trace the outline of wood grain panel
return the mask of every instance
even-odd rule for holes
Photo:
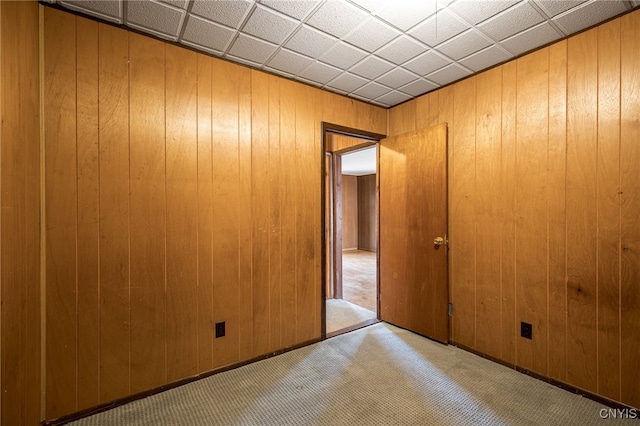
[[[239,357],[238,325],[239,245],[238,238],[239,216],[238,205],[239,183],[238,146],[238,91],[237,66],[225,62],[213,61],[213,105],[212,109],[213,167],[213,283],[214,301],[213,310],[215,323],[226,322],[226,336],[213,340],[213,354],[214,368],[238,361]]]
[[[377,252],[377,191],[376,174],[372,174],[358,177],[358,249]]]
[[[415,102],[415,129],[422,129],[426,127],[430,127],[432,124],[429,122],[432,117],[430,114],[430,107],[431,107],[429,94],[414,99],[412,102]]]
[[[261,212],[270,212],[270,202],[269,125],[269,94],[269,75],[252,70],[252,115],[251,130],[252,134],[251,149],[251,192],[252,229],[252,279],[253,289],[252,293],[253,349],[252,355],[256,356],[268,352],[270,325],[269,320],[270,268],[269,231],[270,214],[261,214]]]
[[[392,136],[414,131],[416,130],[416,100],[412,100],[401,104],[390,110],[389,111],[389,128],[388,135]]]
[[[620,21],[613,21],[597,28],[598,46],[598,75],[597,168],[596,172],[597,180],[597,321],[598,328],[597,343],[597,393],[615,400],[620,400],[620,275],[620,194],[620,132]]]
[[[597,391],[597,304],[597,211],[596,206],[597,194],[596,159],[597,151],[597,71],[597,50],[592,48],[597,45],[597,31],[591,30],[568,40],[567,85],[567,239],[572,244],[567,250],[567,316],[568,320],[567,357],[571,362],[567,364],[567,380],[571,383],[593,392]]]
[[[269,278],[270,285],[269,298],[270,343],[269,350],[273,351],[282,347],[282,324],[281,301],[281,255],[282,251],[281,242],[281,218],[284,208],[282,201],[281,187],[282,179],[282,154],[280,148],[280,79],[270,75],[268,80],[269,88],[269,103],[268,107],[269,131],[269,151],[268,156],[269,178]]]
[[[547,202],[546,197],[547,171],[548,126],[548,49],[543,49],[517,60],[516,149],[515,169],[516,203],[516,327],[519,332],[520,321],[532,324],[533,338],[529,340],[519,336],[516,341],[516,361],[518,365],[545,375],[548,367],[547,356],[547,320],[545,312],[547,308]]]
[[[77,210],[78,217],[77,230],[77,268],[78,290],[77,298],[78,316],[78,339],[77,343],[78,353],[78,410],[96,406],[100,402],[99,385],[100,352],[99,331],[99,176],[98,79],[98,23],[87,19],[76,18],[77,33],[83,35],[76,38],[77,73],[76,77],[77,93],[77,199],[78,203]]]
[[[548,211],[548,337],[549,376],[562,381],[566,380],[566,329],[567,325],[566,308],[566,233],[565,198],[566,164],[566,80],[567,42],[563,41],[549,47],[549,110],[548,173],[547,197]]]
[[[0,232],[2,236],[0,251],[0,345],[2,353],[0,357],[0,423],[7,425],[17,424],[37,425],[41,418],[40,403],[41,361],[41,328],[40,269],[40,180],[39,107],[38,6],[36,2],[0,2],[0,188],[1,215]]]
[[[281,316],[282,320],[281,337],[282,347],[289,347],[295,344],[296,340],[296,267],[296,242],[295,238],[296,226],[296,212],[298,205],[296,198],[297,192],[297,181],[292,166],[296,160],[295,152],[296,126],[295,83],[282,80],[280,84],[280,143],[281,161],[280,165],[281,175],[281,198],[282,202],[281,219]]]
[[[516,166],[516,110],[517,76],[516,61],[502,65],[502,119],[501,152],[501,200],[500,213],[501,217],[500,252],[501,274],[500,286],[501,298],[501,326],[502,330],[501,343],[501,358],[509,363],[515,364],[516,358],[516,274],[515,265],[516,243],[515,186]]]
[[[129,235],[129,136],[128,32],[108,25],[99,24],[99,85],[100,195],[100,387],[101,401],[105,402],[126,396],[130,393],[130,324]]]
[[[197,138],[198,202],[198,245],[197,249],[198,267],[198,371],[207,371],[213,369],[213,341],[214,337],[213,290],[213,261],[212,257],[213,243],[213,210],[212,143],[212,64],[213,60],[208,56],[198,54],[197,59],[197,107],[198,133]]]
[[[358,199],[359,193],[358,180],[358,176],[342,175],[341,179],[342,183],[341,187],[342,191],[342,250],[352,250],[358,248]]]
[[[138,392],[160,386],[166,382],[167,330],[165,304],[169,301],[166,296],[165,280],[167,256],[165,250],[167,214],[165,154],[165,47],[163,43],[140,35],[129,33],[130,68],[129,111],[130,156],[130,239],[131,261],[130,269],[131,283],[131,392]]]
[[[47,15],[45,22],[45,69],[50,70],[45,76],[44,106],[49,112],[45,117],[45,132],[50,135],[45,145],[46,217],[46,254],[47,288],[46,305],[47,309],[46,328],[47,339],[46,354],[47,365],[56,367],[46,369],[46,415],[52,419],[76,410],[78,397],[77,388],[77,287],[76,266],[77,220],[76,93],[76,29],[74,16],[58,12]],[[64,388],[67,392],[60,392],[59,388]]]
[[[314,150],[315,142],[314,104],[306,101],[314,96],[311,88],[307,86],[296,84],[296,121],[295,158],[294,175],[297,182],[296,189],[296,208],[295,228],[296,270],[296,341],[301,342],[310,341],[320,332],[314,329],[315,319],[313,315],[316,309],[315,303],[316,299],[315,295],[319,290],[320,286],[310,286],[305,283],[314,282],[315,274],[315,257],[320,256],[319,247],[316,247],[314,234],[317,230],[313,228],[314,218],[314,208],[320,208],[318,203],[320,192],[320,185],[314,185],[316,179],[306,171],[319,167],[320,163],[319,156],[320,150]],[[307,205],[311,208],[299,208]]]
[[[238,88],[239,168],[239,260],[240,264],[239,271],[239,313],[239,353],[240,359],[247,359],[251,357],[253,352],[253,328],[252,245],[252,215],[251,204],[252,198],[251,193],[252,175],[251,110],[251,71],[245,67],[238,67]]]
[[[359,148],[368,146],[371,142],[364,139],[344,135],[335,133],[328,133],[328,137],[329,141],[326,151],[331,152],[346,152],[358,149]]]
[[[476,236],[476,349],[498,358],[501,354],[501,344],[502,326],[496,326],[496,318],[501,318],[501,300],[500,287],[494,284],[500,282],[500,254],[498,237],[501,229],[500,214],[501,158],[502,68],[495,68],[477,76],[476,125],[476,193],[475,215],[477,225]]]
[[[640,67],[640,13],[638,11],[620,18],[621,32],[621,113],[620,146],[621,237],[620,275],[621,279],[621,355],[621,402],[640,408],[640,370],[636,367],[640,362],[640,333],[639,329],[640,319],[640,289],[638,285],[640,281],[640,220],[639,216],[640,208],[640,139],[640,77],[637,72]]]
[[[476,262],[476,237],[475,206],[476,153],[475,149],[476,137],[475,113],[476,101],[476,79],[468,79],[453,87],[454,117],[453,131],[455,136],[450,144],[453,155],[448,159],[451,163],[450,207],[451,241],[450,250],[451,272],[450,280],[451,290],[451,300],[454,305],[454,314],[452,318],[452,340],[467,346],[475,346],[476,288],[475,266]]]
[[[166,45],[166,246],[166,334],[167,380],[171,382],[197,373],[197,308],[197,255],[197,200],[197,121],[193,119],[197,116],[197,55],[193,52],[173,46]]]

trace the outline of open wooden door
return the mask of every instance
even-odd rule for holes
[[[430,128],[383,139],[380,145],[380,171],[379,175],[380,195],[380,241],[379,250],[381,319],[388,322],[442,342],[448,342],[448,311],[447,220],[447,124],[441,124]]]

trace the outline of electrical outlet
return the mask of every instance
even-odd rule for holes
[[[524,322],[521,322],[521,336],[528,339],[532,339],[532,324]]]
[[[225,323],[224,321],[215,324],[215,338],[225,337]]]

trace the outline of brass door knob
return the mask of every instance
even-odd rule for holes
[[[442,237],[436,237],[434,240],[434,245],[440,246],[444,244],[445,244],[445,239]]]

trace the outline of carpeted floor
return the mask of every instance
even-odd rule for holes
[[[603,421],[599,415],[602,405],[560,389],[454,347],[445,346],[384,323],[380,323],[353,332],[214,376],[78,421],[76,425],[124,426],[157,425],[478,425],[560,425],[639,424],[634,420]]]
[[[376,313],[361,307],[343,299],[326,299],[326,331],[329,333],[359,324],[367,320],[376,319]]]

